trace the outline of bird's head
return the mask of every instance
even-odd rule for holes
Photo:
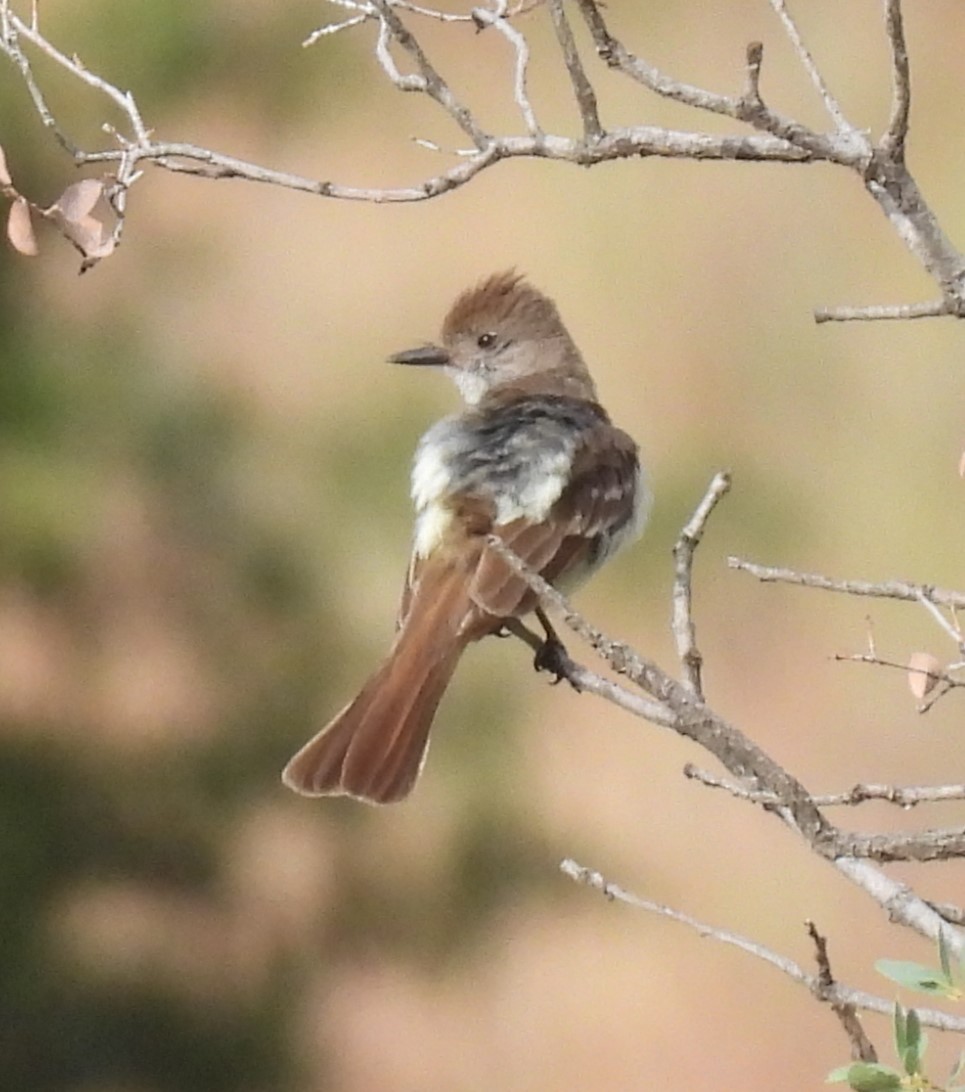
[[[584,362],[562,322],[554,303],[512,270],[492,276],[457,297],[443,323],[441,344],[429,344],[395,354],[388,359],[393,363],[442,367],[453,379],[467,404],[474,405],[495,388],[518,387],[528,392],[569,394],[575,397],[595,399],[595,391]]]

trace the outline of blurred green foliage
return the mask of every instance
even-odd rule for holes
[[[276,774],[290,750],[315,729],[320,708],[337,700],[360,669],[344,627],[312,529],[320,513],[295,510],[279,521],[275,505],[260,502],[244,470],[272,443],[254,411],[220,389],[173,372],[151,350],[136,313],[111,314],[109,324],[40,305],[16,258],[8,254],[0,272],[0,590],[46,610],[65,640],[78,708],[0,721],[0,1086],[24,1092],[117,1087],[162,1092],[246,1092],[293,1087],[299,1073],[289,1045],[302,985],[324,966],[277,952],[257,988],[211,1002],[146,968],[133,975],[79,961],[62,934],[62,915],[91,884],[136,891],[163,902],[173,896],[209,916],[228,911],[225,850],[253,807],[284,797]],[[303,109],[335,105],[354,76],[331,46],[328,66],[297,49],[318,20],[317,4],[262,5],[247,18],[240,7],[105,0],[68,8],[47,33],[121,86],[133,86],[152,123],[207,96],[232,99],[241,110],[291,124]],[[319,828],[336,830],[340,876],[331,930],[333,950],[380,947],[432,965],[457,956],[498,907],[546,874],[547,847],[493,791],[503,765],[491,758],[500,732],[465,732],[442,745],[438,760],[457,752],[474,761],[464,813],[452,836],[443,890],[428,882],[393,891],[362,861],[376,815],[349,802],[316,812]],[[97,691],[98,660],[112,620],[142,594],[159,623],[182,635],[207,678],[223,694],[216,721],[141,751],[110,744],[80,698]],[[356,506],[398,542],[405,542],[406,498],[383,514],[387,472],[407,463],[413,430],[407,415],[387,416],[379,446],[354,433],[306,446],[293,472],[308,481],[324,465],[335,507]],[[64,167],[27,108],[20,85],[5,69],[0,86],[18,95],[22,114],[4,136],[18,184],[39,194],[50,190],[50,164]],[[38,68],[67,128],[82,142],[110,112],[39,59]],[[103,551],[119,550],[123,569],[128,519],[142,520],[151,542],[135,576],[104,568]],[[462,709],[464,720],[482,722],[508,710],[510,699],[481,687]]]

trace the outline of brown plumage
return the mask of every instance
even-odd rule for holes
[[[427,745],[428,733],[435,711],[470,635],[462,630],[470,606],[463,577],[453,566],[438,564],[421,579],[411,605],[416,608],[399,630],[389,654],[355,698],[291,760],[284,773],[285,782],[300,792],[315,795],[341,792],[374,802],[389,803],[407,796],[420,772]]]
[[[634,441],[614,426],[598,403],[587,368],[551,302],[514,272],[495,275],[456,299],[443,324],[443,346],[427,345],[389,358],[396,363],[442,366],[456,382],[467,405],[462,413],[436,423],[420,441],[413,470],[413,495],[418,513],[412,559],[403,591],[397,636],[388,654],[353,701],[295,755],[282,774],[289,787],[307,795],[346,794],[378,804],[402,799],[411,791],[424,761],[432,718],[465,647],[531,611],[537,604],[529,585],[485,542],[490,533],[498,534],[529,567],[554,583],[573,587],[640,530],[647,507]]]

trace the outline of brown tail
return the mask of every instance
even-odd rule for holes
[[[357,697],[291,759],[282,774],[283,782],[296,792],[308,795],[346,794],[374,803],[388,803],[400,800],[409,794],[423,766],[433,716],[469,638],[459,631],[469,609],[466,576],[448,567],[437,573],[425,572],[420,580],[404,624],[384,662],[367,681]]]

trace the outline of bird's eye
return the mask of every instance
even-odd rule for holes
[[[491,332],[487,332],[478,336],[477,341],[478,348],[487,349],[492,347],[496,341],[496,334]]]

